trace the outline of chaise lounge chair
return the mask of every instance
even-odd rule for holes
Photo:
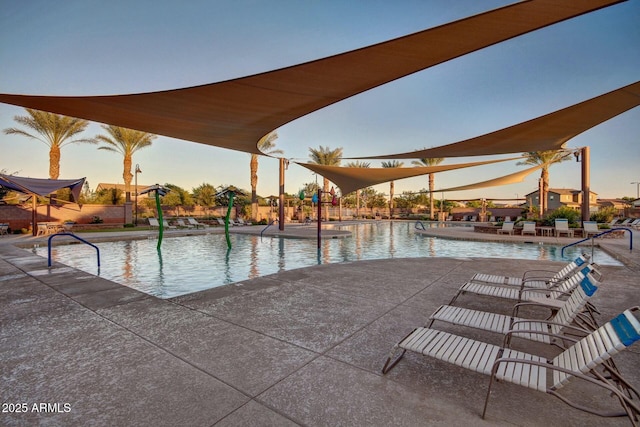
[[[532,287],[545,288],[554,283],[558,282],[567,278],[578,269],[583,267],[590,259],[589,255],[583,254],[558,271],[540,270],[531,270],[525,271],[522,277],[516,277],[495,275],[483,273],[476,273],[470,280],[470,282],[487,283],[502,285],[522,286],[525,282],[527,287]]]
[[[534,236],[538,235],[537,234],[536,229],[536,223],[531,221],[525,221],[523,225],[522,233],[520,234],[525,235],[530,234]]]
[[[207,224],[201,223],[196,220],[193,218],[189,217],[188,219],[187,217],[187,222],[193,226],[197,229],[201,227],[203,228],[207,228],[208,226]]]
[[[551,343],[548,333],[560,335],[562,329],[569,327],[575,321],[580,328],[592,330],[597,329],[597,324],[590,309],[587,305],[588,299],[597,291],[597,286],[593,285],[589,279],[585,277],[576,288],[571,291],[568,299],[557,306],[557,310],[546,320],[527,319],[517,317],[518,311],[523,304],[515,304],[512,316],[447,305],[440,306],[430,317],[429,329],[437,321],[503,334],[512,331],[514,336],[529,340]],[[545,308],[549,308],[548,304],[543,303],[526,303],[527,306],[538,305]],[[582,315],[582,311],[586,311],[587,315]]]
[[[497,230],[497,234],[503,234],[508,233],[506,234],[513,235],[514,233],[514,222],[509,221],[505,221],[502,226],[502,228]]]
[[[609,363],[612,357],[640,340],[640,322],[636,316],[639,307],[633,307],[614,318],[551,359],[455,335],[447,332],[421,327],[416,329],[394,346],[382,370],[383,375],[390,371],[401,359],[407,350],[453,364],[473,371],[491,376],[488,387],[483,411],[481,417],[485,417],[491,390],[494,380],[509,382],[553,395],[574,408],[603,417],[627,416],[634,426],[640,411],[636,400],[640,395]],[[575,380],[580,379],[603,388],[610,395],[616,397],[624,412],[611,412],[599,410],[571,401],[569,397],[559,393],[560,388]],[[604,370],[604,374],[598,370]]]
[[[159,228],[159,223],[157,219],[155,218],[149,217],[151,218],[148,218],[149,225],[151,229],[158,228]]]
[[[600,233],[598,226],[596,221],[583,221],[584,237],[588,237],[591,235],[595,235]]]
[[[523,301],[542,302],[549,306],[560,305],[562,300],[587,277],[594,284],[598,283],[602,276],[595,263],[584,266],[582,270],[576,271],[565,279],[550,283],[545,287],[528,287],[526,282],[519,286],[507,286],[485,283],[468,282],[461,286],[452,299],[449,304],[453,305],[459,296],[466,294],[470,294],[486,296],[521,302]],[[598,275],[597,279],[593,276]]]
[[[555,237],[560,237],[560,235],[565,234],[569,237],[573,237],[574,235],[574,231],[570,229],[568,224],[569,224],[567,219],[555,219]]]
[[[177,219],[176,222],[178,227],[181,228],[186,228],[190,229],[195,227],[194,226],[190,224],[185,223],[182,219]]]

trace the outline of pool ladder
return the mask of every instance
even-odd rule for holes
[[[51,250],[52,246],[51,242],[53,238],[57,236],[61,236],[65,235],[70,236],[86,244],[95,248],[97,252],[97,263],[98,269],[100,266],[100,253],[99,248],[95,245],[71,233],[63,232],[62,233],[58,233],[51,235],[48,239],[48,267],[52,267],[52,252]]]
[[[591,240],[591,255],[593,258],[594,246],[594,239],[603,235],[619,230],[628,231],[630,238],[630,244],[629,248],[631,252],[633,248],[633,234],[631,230],[626,228],[611,228],[613,229],[606,230],[590,237],[585,238],[576,242],[566,245],[561,248],[561,257],[564,257],[564,250],[567,248],[589,240]]]

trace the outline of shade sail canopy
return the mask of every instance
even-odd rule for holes
[[[7,189],[23,193],[45,197],[58,190],[64,188],[70,188],[73,200],[77,202],[81,191],[85,181],[85,178],[69,180],[57,180],[19,177],[15,176],[0,174],[0,186]]]
[[[401,168],[369,168],[347,167],[331,166],[306,163],[297,163],[302,166],[313,171],[335,183],[340,189],[343,194],[347,194],[358,189],[390,181],[433,173],[465,168],[512,160],[522,158],[497,159],[450,165],[442,165],[421,167]]]
[[[0,102],[66,115],[224,148],[259,154],[257,142],[265,134],[297,118],[367,90],[463,55],[555,23],[620,2],[622,0],[526,0],[494,10],[427,30],[342,54],[270,72],[208,85],[150,93],[112,96],[65,97],[0,94]]]
[[[471,156],[541,151],[562,149],[566,142],[577,135],[599,124],[640,105],[640,81],[616,90],[555,112],[497,131],[463,141],[438,147],[405,153],[367,157],[365,158],[386,159],[427,158]]]
[[[475,183],[467,185],[442,189],[434,190],[434,193],[441,192],[448,192],[470,190],[490,187],[506,185],[522,182],[528,175],[542,168],[545,165],[538,165],[512,174],[511,174],[485,181]]]

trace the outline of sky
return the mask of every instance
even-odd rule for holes
[[[71,96],[141,93],[194,86],[247,76],[345,52],[451,22],[512,3],[495,0],[398,0],[317,1],[203,0],[176,1],[148,0],[66,0],[62,2],[0,0],[0,93]],[[276,145],[290,160],[304,162],[309,161],[309,147],[342,147],[345,157],[397,153],[449,144],[511,126],[569,106],[638,81],[640,74],[640,0],[632,0],[536,31],[441,64],[345,100],[298,119],[278,129]],[[140,165],[139,184],[171,183],[189,191],[203,183],[250,188],[249,154],[161,136],[150,147],[136,152],[133,162]],[[567,148],[591,147],[591,189],[601,198],[635,197],[640,179],[640,108],[635,108],[571,139]],[[100,183],[122,183],[122,156],[87,144],[72,144],[62,150],[60,179],[86,177],[92,189]],[[43,142],[1,132],[0,137],[0,170],[27,177],[48,178],[48,148]],[[435,188],[455,187],[516,172],[525,168],[514,161],[435,174]],[[519,184],[443,194],[448,199],[492,198],[512,199],[537,190],[538,172]],[[581,164],[571,160],[550,167],[550,187],[581,189]],[[267,196],[278,193],[278,159],[260,157],[257,194]],[[286,172],[285,192],[294,193],[317,177],[310,171],[292,162]],[[13,117],[26,114],[23,108],[0,104],[0,129],[18,126]],[[428,188],[427,176],[395,181],[395,194]],[[105,133],[99,123],[91,123],[82,137]],[[486,157],[445,159],[443,165],[491,158]],[[373,188],[388,194],[388,183]],[[370,160],[371,167],[380,167],[380,160]],[[411,167],[411,158],[403,166]]]

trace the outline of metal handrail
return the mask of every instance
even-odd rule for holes
[[[633,248],[633,234],[631,230],[626,228],[612,228],[599,233],[576,242],[566,245],[561,248],[561,257],[564,257],[564,249],[578,244],[591,239],[592,243],[592,251],[593,249],[593,240],[597,237],[619,230],[628,231],[630,238],[630,252]]]
[[[71,233],[63,232],[62,233],[58,233],[51,235],[48,239],[48,267],[51,267],[52,263],[51,246],[52,248],[51,242],[54,237],[66,235],[71,236],[80,241],[86,244],[95,248],[97,252],[97,266],[100,267],[100,253],[99,248],[95,245]]]
[[[277,222],[278,222],[278,219],[274,219],[262,230],[261,231],[260,236],[262,239],[263,235],[264,231],[265,231],[272,225]]]
[[[418,220],[415,225],[414,227],[417,229],[419,228],[418,225],[418,224],[420,225],[422,230],[426,230],[425,226],[424,225],[421,221]]]

